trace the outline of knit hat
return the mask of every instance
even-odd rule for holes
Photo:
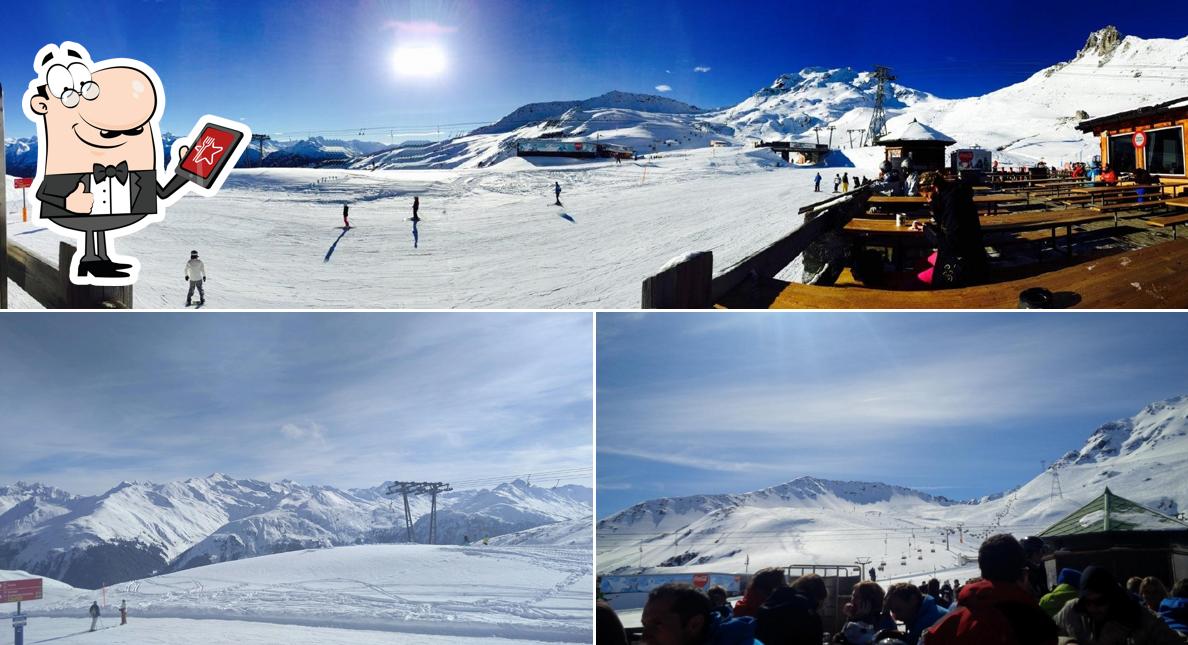
[[[1078,570],[1070,568],[1064,568],[1060,570],[1057,581],[1058,584],[1067,584],[1078,589],[1080,586],[1081,576],[1081,572]]]

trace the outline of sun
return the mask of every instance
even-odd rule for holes
[[[430,77],[438,76],[445,71],[447,64],[447,57],[443,48],[434,44],[402,45],[394,51],[392,58],[393,67],[400,76]]]

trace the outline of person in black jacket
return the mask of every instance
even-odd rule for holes
[[[1043,563],[1044,544],[1042,539],[1034,536],[1030,536],[1021,541],[1027,560],[1027,578],[1026,582],[1028,589],[1038,600],[1050,592],[1047,580],[1047,576]]]
[[[760,608],[756,616],[757,622],[755,637],[766,645],[818,645],[822,641],[823,628],[819,611],[828,594],[823,580],[817,574],[807,574],[799,578],[789,587],[777,589]]]
[[[927,172],[921,177],[919,189],[922,196],[928,197],[934,220],[929,223],[913,222],[913,228],[923,231],[936,250],[928,259],[930,266],[918,274],[919,280],[936,288],[954,287],[975,284],[984,279],[988,270],[988,260],[985,250],[977,211],[973,201],[973,190],[966,182],[951,182],[936,172]]]

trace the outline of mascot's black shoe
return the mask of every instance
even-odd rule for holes
[[[109,260],[96,260],[94,261],[80,261],[78,268],[78,276],[83,277],[89,274],[94,277],[105,278],[119,278],[130,276],[121,269],[131,268],[131,265],[113,262]]]

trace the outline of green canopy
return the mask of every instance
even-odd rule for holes
[[[1102,495],[1054,524],[1041,533],[1039,537],[1046,537],[1114,531],[1182,530],[1188,528],[1187,523],[1163,514],[1121,497],[1111,492],[1108,487]]]

